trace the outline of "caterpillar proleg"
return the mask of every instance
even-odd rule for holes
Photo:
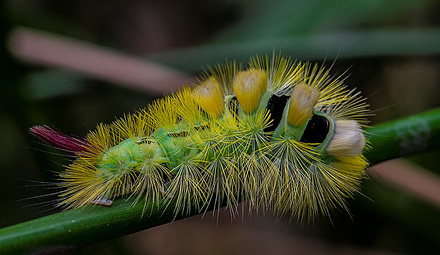
[[[61,133],[46,126],[36,126],[30,129],[32,134],[57,147],[72,152],[76,158],[59,176],[58,186],[63,188],[56,204],[65,209],[83,207],[91,204],[110,205],[115,198],[123,196],[134,196],[136,202],[146,201],[156,204],[164,200],[175,201],[174,214],[185,214],[194,208],[201,212],[214,203],[215,209],[225,205],[235,211],[240,200],[246,200],[252,208],[281,215],[288,214],[301,221],[314,219],[318,214],[329,215],[332,208],[346,208],[346,200],[358,191],[365,169],[368,164],[362,153],[366,146],[363,128],[368,124],[369,106],[359,92],[347,89],[343,77],[333,77],[326,68],[293,60],[279,55],[253,57],[245,67],[232,62],[210,68],[193,88],[188,87],[156,101],[135,113],[126,115],[110,124],[100,124],[84,138],[75,138]]]

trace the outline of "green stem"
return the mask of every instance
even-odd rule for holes
[[[366,132],[370,133],[367,135],[373,148],[365,153],[365,154],[371,165],[388,160],[421,152],[427,151],[431,149],[440,147],[440,108],[436,108],[416,115],[379,124],[371,128]]]
[[[0,229],[0,254],[21,254],[42,251],[50,251],[59,252],[76,247],[80,247],[104,241],[170,222],[175,220],[172,203],[164,211],[164,205],[152,208],[151,204],[146,205],[139,203],[133,206],[132,201],[127,201],[119,198],[110,208],[97,206],[66,211]],[[440,136],[440,108],[413,116],[377,125],[368,130],[372,148],[366,154],[369,161],[374,164],[390,159],[428,150],[439,146]],[[195,210],[192,214],[196,214]]]
[[[153,208],[148,203],[144,209],[144,204],[140,203],[133,205],[132,200],[119,199],[113,203],[112,207],[95,206],[65,211],[12,226],[0,229],[0,254],[23,254],[45,252],[49,252],[56,254],[72,249],[100,242],[146,229],[173,221],[174,217],[172,204],[164,210],[163,208]]]

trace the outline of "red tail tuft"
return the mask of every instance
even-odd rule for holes
[[[90,145],[88,141],[83,138],[79,138],[67,135],[53,129],[45,125],[41,126],[35,126],[29,129],[30,133],[36,137],[44,141],[49,144],[54,146],[60,149],[69,151],[75,153],[86,151]]]

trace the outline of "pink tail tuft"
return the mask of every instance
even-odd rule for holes
[[[30,133],[36,137],[57,148],[75,153],[86,151],[90,145],[88,141],[83,138],[79,138],[67,135],[53,129],[45,125],[40,126],[35,126],[29,129]]]

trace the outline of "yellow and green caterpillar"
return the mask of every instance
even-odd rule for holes
[[[164,200],[173,201],[175,214],[185,214],[194,209],[202,212],[210,205],[218,208],[225,205],[234,213],[239,201],[246,200],[250,207],[279,215],[289,214],[300,221],[313,219],[320,214],[329,215],[331,209],[337,207],[346,209],[346,200],[357,191],[368,164],[362,153],[366,146],[363,128],[368,124],[369,106],[356,90],[348,90],[342,77],[332,77],[327,69],[274,54],[274,57],[260,56],[253,57],[245,68],[232,62],[209,69],[194,88],[187,87],[176,93],[155,101],[144,109],[119,119],[110,124],[100,124],[84,138],[74,138],[55,131],[45,126],[35,126],[30,130],[33,134],[56,146],[73,152],[76,158],[59,176],[59,186],[63,188],[59,196],[58,205],[64,208],[74,208],[95,204],[110,205],[115,198],[122,196],[135,196],[134,200],[157,204]]]

